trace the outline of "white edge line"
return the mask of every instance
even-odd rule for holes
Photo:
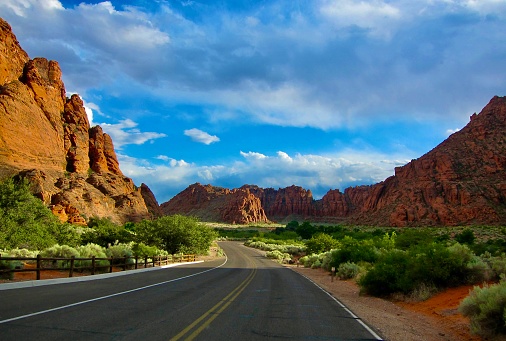
[[[329,292],[323,288],[311,279],[303,274],[292,269],[291,270],[307,279],[330,297],[336,302],[358,322],[375,338],[379,341],[383,341],[383,339],[371,328],[356,315],[347,307]]]
[[[30,317],[43,314],[76,306],[97,301],[117,296],[142,290],[161,285],[173,282],[192,277],[215,270],[223,266],[227,263],[228,259],[225,255],[225,261],[220,265],[216,267],[209,269],[193,274],[157,283],[133,289],[113,294],[103,296],[91,299],[70,304],[58,307],[37,312],[20,316],[15,317],[3,320],[0,320],[0,324],[6,323]],[[189,263],[181,263],[184,265]],[[171,267],[170,265],[165,267]]]

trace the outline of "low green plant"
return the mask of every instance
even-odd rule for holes
[[[266,257],[272,259],[273,259],[280,263],[288,263],[290,260],[291,262],[291,257],[288,253],[284,253],[280,251],[276,250],[272,251],[267,251],[266,253]]]
[[[339,264],[339,268],[337,270],[336,275],[338,278],[343,280],[355,278],[360,273],[361,269],[357,264],[349,262]]]
[[[14,280],[14,272],[11,272],[12,270],[17,269],[22,269],[24,265],[21,261],[7,260],[0,260],[0,270],[10,270],[7,272],[0,272],[0,279]]]
[[[51,247],[45,249],[40,252],[40,256],[47,258],[65,258],[67,259],[72,257],[79,257],[79,252],[74,248],[67,245],[62,245],[56,244]],[[70,260],[55,260],[49,263],[49,261],[45,261],[41,264],[44,266],[50,264],[54,267],[55,266],[59,268],[68,268]]]
[[[504,275],[499,283],[491,285],[485,284],[481,287],[475,286],[468,296],[460,303],[459,310],[464,316],[469,317],[471,325],[471,331],[474,333],[484,337],[489,337],[498,334],[506,334],[506,281]]]

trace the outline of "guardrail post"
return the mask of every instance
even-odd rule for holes
[[[91,275],[94,275],[95,274],[95,270],[96,264],[95,256],[92,256],[92,264]]]
[[[75,260],[75,256],[71,256],[70,265],[69,273],[69,277],[73,277],[74,264]]]
[[[36,280],[40,280],[41,276],[40,274],[41,268],[41,255],[39,254],[37,254],[37,258],[36,271]]]

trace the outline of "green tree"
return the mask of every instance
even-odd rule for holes
[[[310,239],[305,242],[306,248],[306,253],[308,254],[317,253],[315,254],[326,252],[324,251],[329,251],[338,247],[340,243],[329,235],[324,233],[319,233],[315,235]]]
[[[165,216],[152,221],[144,220],[137,224],[135,228],[138,242],[157,247],[171,254],[182,253],[188,253],[203,254],[207,253],[212,242],[218,236],[215,231],[200,223],[197,218],[180,215],[173,215],[171,216]]]
[[[305,222],[297,227],[295,231],[302,239],[310,239],[316,232],[316,228],[306,221],[307,222]]]
[[[84,232],[82,238],[83,244],[92,243],[105,247],[109,245],[115,244],[116,242],[123,243],[127,243],[133,240],[133,234],[122,226],[114,223],[108,218],[100,218],[94,217],[89,220],[88,224],[89,230]]]
[[[42,202],[31,194],[28,181],[24,180],[16,181],[10,178],[0,182],[0,248],[24,248],[34,250],[40,250],[53,245],[59,242],[61,243],[71,240],[71,243],[75,243],[78,238],[74,234],[71,227],[62,224]]]

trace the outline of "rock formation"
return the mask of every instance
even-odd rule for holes
[[[180,193],[169,201],[160,205],[164,215],[179,214],[184,214],[198,217],[204,221],[218,221],[236,224],[245,224],[255,222],[269,222],[262,206],[260,199],[253,194],[246,188],[242,188],[230,190],[228,189],[195,183]]]
[[[86,218],[95,217],[106,217],[118,223],[148,218],[158,213],[149,214],[141,189],[136,187],[131,179],[124,176],[120,170],[111,138],[98,126],[91,128],[81,99],[76,95],[67,98],[58,63],[41,58],[30,59],[20,46],[9,25],[0,18],[0,177],[15,176],[30,179],[33,193],[46,203],[61,220],[81,224],[86,224]]]
[[[211,186],[193,185],[166,203],[162,204],[162,208],[171,207],[165,213],[187,213],[202,215],[205,210],[211,207],[216,211],[228,211],[238,207],[236,201],[223,199],[241,191],[247,191],[260,200],[262,206],[255,206],[255,215],[264,210],[268,220],[285,221],[297,219],[346,222],[356,224],[395,226],[444,226],[472,224],[506,224],[506,97],[494,97],[480,113],[471,116],[471,120],[466,127],[455,133],[431,151],[406,165],[395,169],[395,175],[375,185],[352,187],[342,191],[332,189],[320,200],[314,200],[311,192],[300,187],[293,186],[278,190],[247,185],[235,190],[219,189]],[[230,222],[219,215],[212,215],[213,219]],[[235,222],[255,220],[244,218]]]

